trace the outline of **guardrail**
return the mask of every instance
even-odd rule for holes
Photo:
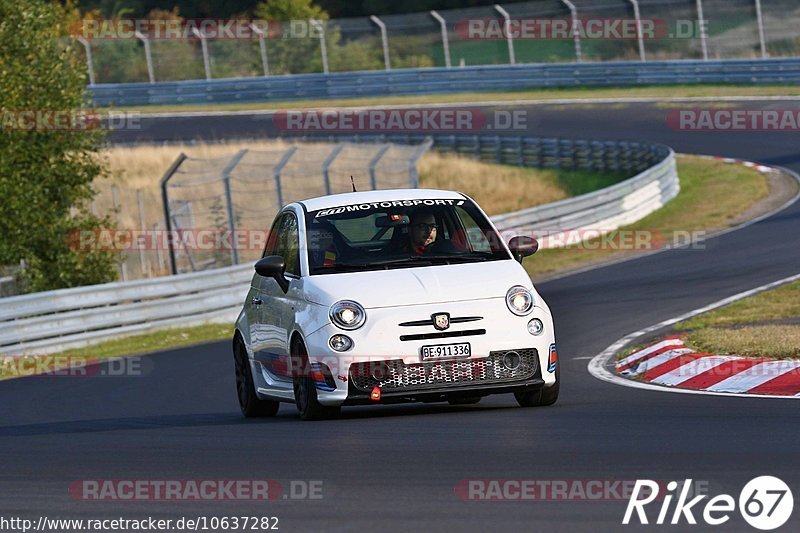
[[[264,77],[170,82],[90,85],[90,89],[95,106],[129,106],[198,103],[213,103],[367,97],[489,91],[510,91],[542,88],[693,84],[708,83],[764,84],[797,83],[800,79],[800,58],[777,58],[773,59],[688,60],[643,62],[639,61],[580,63],[498,65],[450,68],[433,68],[288,75]]]
[[[114,335],[146,332],[158,328],[215,321],[232,321],[243,303],[252,273],[252,264],[245,264],[215,270],[167,277],[58,290],[6,298],[0,311],[0,354],[46,353],[89,345]],[[612,141],[588,141],[546,138],[434,135],[434,149],[478,156],[482,159],[532,166],[629,171],[638,175],[605,189],[546,205],[493,217],[495,223],[501,231],[535,231],[547,238],[562,232],[587,228],[607,230],[638,220],[655,210],[679,193],[679,183],[673,150],[665,146],[634,142]],[[379,136],[394,142],[418,142],[417,135]],[[350,136],[363,141],[368,137]]]
[[[241,288],[246,287],[252,275],[252,265],[247,264],[210,271],[173,276],[49,291],[5,298],[0,313],[0,354],[45,353],[88,345],[115,335],[146,332],[157,328],[200,323],[210,320],[234,319],[246,293],[242,293]]]
[[[605,233],[641,219],[664,205],[679,193],[680,188],[674,152],[670,149],[666,158],[656,165],[621,183],[590,193],[541,206],[493,217],[493,221],[499,231],[510,230],[517,232],[534,233],[540,241],[540,248],[556,247],[573,240],[562,237],[571,231],[578,235],[588,230],[598,233]]]

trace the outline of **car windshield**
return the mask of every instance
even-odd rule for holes
[[[492,228],[489,222],[473,202],[467,199],[432,199],[396,200],[348,205],[307,212],[306,221],[309,266],[311,275],[369,270],[388,269],[511,259],[499,236]]]

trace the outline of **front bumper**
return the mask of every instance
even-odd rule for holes
[[[473,396],[533,389],[555,384],[555,375],[548,362],[550,348],[555,342],[551,317],[544,307],[535,307],[532,313],[524,317],[513,316],[508,310],[503,299],[395,308],[369,309],[367,323],[362,329],[346,333],[354,340],[354,349],[343,353],[334,352],[327,344],[331,335],[344,332],[329,324],[306,338],[310,362],[323,365],[329,369],[333,382],[317,390],[319,401],[324,405],[343,405],[378,402],[369,397],[376,386],[380,389],[380,403],[415,400],[438,401],[454,393]],[[448,331],[452,337],[438,339],[424,338],[436,333],[433,327],[401,325],[442,311],[449,312],[452,317],[480,315],[481,320],[451,325]],[[470,342],[472,355],[467,358],[452,358],[421,362],[419,353],[423,345]],[[546,325],[543,335],[534,336],[527,332],[527,322],[532,318],[539,318]],[[512,370],[502,364],[502,358],[509,350],[520,354],[520,366]],[[369,375],[374,367],[382,368],[384,374]]]
[[[519,392],[537,390],[546,384],[541,376],[541,368],[537,365],[535,371],[525,377],[516,377],[502,380],[482,379],[471,379],[463,383],[456,381],[437,382],[429,384],[417,384],[406,387],[379,387],[381,391],[380,399],[376,401],[371,395],[372,390],[366,391],[358,385],[356,380],[351,380],[348,395],[342,405],[359,405],[379,403],[399,403],[413,401],[431,402],[444,401],[451,397],[468,396],[472,397],[503,393]],[[478,359],[473,361],[478,364],[483,360]]]

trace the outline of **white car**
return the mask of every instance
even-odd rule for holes
[[[439,190],[405,189],[338,194],[287,204],[276,217],[236,326],[233,340],[237,393],[244,416],[274,416],[281,402],[295,402],[303,419],[336,417],[343,405],[424,401],[447,401],[453,404],[477,403],[486,394],[513,393],[521,406],[551,405],[557,401],[560,384],[552,316],[520,262],[539,247],[535,239],[517,235],[506,244],[484,212],[467,195]]]

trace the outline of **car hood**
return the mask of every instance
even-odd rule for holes
[[[510,287],[516,285],[532,288],[532,282],[520,264],[512,259],[486,262],[370,271],[351,273],[343,273],[311,276],[305,279],[304,290],[308,301],[327,306],[339,300],[355,300],[366,308],[370,308],[437,303],[492,298],[503,298]]]

